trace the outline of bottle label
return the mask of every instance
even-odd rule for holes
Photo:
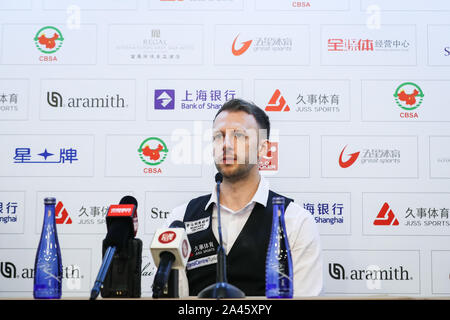
[[[53,279],[57,281],[57,282],[61,282],[61,276],[58,276],[53,273],[52,274],[51,266],[45,263],[40,263],[37,268],[41,270],[46,275],[45,279]]]
[[[286,280],[291,281],[293,281],[292,280],[287,273],[286,275],[285,266],[281,263],[277,262],[269,265],[269,270],[270,270],[275,273],[278,273],[280,283],[285,283]]]

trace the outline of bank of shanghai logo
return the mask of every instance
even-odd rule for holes
[[[399,85],[395,91],[394,96],[396,104],[401,108],[405,110],[410,111],[415,109],[419,107],[423,102],[424,94],[421,88],[417,84],[410,82],[406,82]]]
[[[236,56],[240,56],[246,52],[249,48],[253,40],[243,41],[245,42],[239,42],[237,45],[237,39],[238,41],[239,34],[238,34],[233,41],[231,50],[233,55]]]
[[[359,151],[354,153],[349,154],[345,154],[345,156],[344,157],[344,152],[347,147],[347,144],[342,150],[339,157],[339,166],[342,168],[347,168],[351,166],[355,163],[358,158],[360,153]],[[345,158],[345,162],[344,160]]]
[[[159,138],[155,137],[150,137],[143,141],[139,147],[138,151],[140,159],[145,163],[149,165],[154,166],[161,164],[166,158],[168,154],[168,150],[167,146],[163,140]]]
[[[387,202],[385,202],[379,212],[376,218],[373,223],[376,226],[398,226],[399,222],[394,213]]]
[[[35,44],[39,51],[46,54],[50,54],[54,53],[60,49],[64,41],[64,38],[60,30],[52,26],[47,26],[40,29],[36,34],[34,38]]]
[[[175,106],[175,90],[171,89],[156,89],[154,92],[154,106],[155,110],[174,110]]]

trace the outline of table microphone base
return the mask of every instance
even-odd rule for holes
[[[198,298],[214,298],[218,299],[227,298],[245,298],[245,294],[238,288],[228,283],[224,282],[220,282],[211,285],[202,290],[198,295]]]

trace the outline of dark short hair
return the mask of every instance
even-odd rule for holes
[[[263,109],[260,108],[255,104],[242,99],[233,99],[228,101],[219,109],[214,118],[214,121],[220,113],[224,111],[234,112],[241,111],[245,112],[248,114],[252,115],[255,119],[260,129],[265,129],[267,132],[267,140],[270,136],[270,122],[269,118]]]

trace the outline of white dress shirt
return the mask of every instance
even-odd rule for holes
[[[294,282],[294,296],[315,296],[320,294],[323,286],[322,261],[320,239],[316,225],[310,213],[306,210],[294,202],[291,202],[285,212],[285,221],[287,234],[293,262]],[[222,205],[221,210],[223,245],[227,254],[230,251],[243,228],[253,209],[256,202],[266,206],[269,194],[269,182],[262,176],[257,190],[250,202],[238,211],[234,211]],[[204,210],[213,202],[212,225],[212,229],[215,237],[219,240],[218,233],[217,206],[216,185],[214,185],[211,197]],[[183,221],[188,202],[172,210],[171,217],[171,221],[178,220]],[[180,296],[188,296],[188,285],[186,275],[182,273],[180,276]]]

